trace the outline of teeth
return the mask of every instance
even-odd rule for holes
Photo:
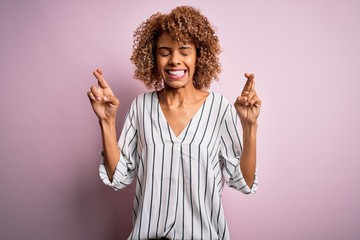
[[[184,74],[185,72],[185,70],[172,71],[170,70],[168,71],[170,75],[179,76]]]

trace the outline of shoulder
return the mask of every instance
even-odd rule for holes
[[[221,94],[212,92],[209,94],[211,94],[213,99],[214,105],[216,110],[217,108],[222,120],[220,121],[222,122],[227,119],[229,120],[236,121],[237,117],[237,114],[234,105],[225,97]]]
[[[225,107],[231,105],[229,106],[233,105],[228,101],[228,99],[221,94],[213,92],[210,92],[210,93],[208,98],[212,101],[223,107],[224,105]]]
[[[154,97],[156,97],[156,91],[152,91],[148,92],[145,92],[138,95],[133,99],[131,106],[133,107],[137,105],[142,104],[145,102],[147,102],[153,98]]]
[[[146,100],[152,98],[155,94],[156,96],[156,91],[149,91],[151,92],[146,92],[142,93],[135,97],[134,101],[141,101]]]

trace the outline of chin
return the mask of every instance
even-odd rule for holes
[[[177,81],[170,81],[168,82],[164,82],[164,87],[170,88],[177,89],[188,87],[191,85],[193,86],[191,87],[194,87],[191,81],[191,84],[189,82]]]

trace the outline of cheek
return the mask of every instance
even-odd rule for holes
[[[163,66],[162,62],[157,59],[156,60],[156,67],[159,74],[162,75]]]
[[[156,61],[157,68],[160,70],[161,69],[163,69],[166,64],[166,61],[165,60],[161,58],[157,58]]]
[[[196,60],[194,59],[190,59],[192,60],[187,61],[187,65],[193,73],[195,70],[196,64]]]

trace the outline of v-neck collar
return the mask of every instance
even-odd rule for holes
[[[165,121],[171,134],[172,138],[172,139],[180,141],[180,140],[184,140],[183,138],[185,137],[188,130],[191,125],[192,121],[198,118],[207,101],[212,93],[210,92],[198,109],[196,111],[194,115],[193,115],[185,126],[179,134],[180,135],[176,135],[171,127],[164,114],[159,100],[158,93],[159,92],[155,92],[155,99],[156,99],[159,110],[159,114],[161,118]]]

